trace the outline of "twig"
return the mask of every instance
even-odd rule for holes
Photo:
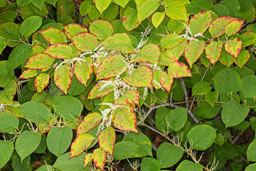
[[[188,96],[187,89],[186,91],[186,86],[184,82],[183,78],[180,78],[181,84],[184,92],[185,100],[187,103],[186,102],[186,106],[189,110]],[[191,110],[191,109],[190,108],[190,110]]]
[[[242,130],[232,141],[231,144],[235,144],[239,139],[240,137],[246,130]]]

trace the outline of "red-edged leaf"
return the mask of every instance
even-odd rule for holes
[[[237,33],[242,27],[244,23],[244,22],[243,20],[235,19],[233,20],[227,25],[225,29],[225,33],[229,36],[231,36]]]
[[[175,78],[189,77],[192,76],[190,71],[188,67],[185,64],[178,61],[177,61],[170,63],[168,69],[168,74],[170,74]]]
[[[46,54],[40,53],[41,54],[37,54],[29,58],[24,67],[26,68],[33,69],[40,69],[49,68],[53,63],[55,59]]]
[[[82,83],[85,86],[87,86],[87,83],[93,73],[94,68],[92,59],[89,57],[88,57],[84,59],[86,60],[84,61],[78,62],[78,60],[75,64],[74,69],[74,73],[78,81]]]
[[[88,134],[83,134],[79,136],[74,140],[74,141],[71,146],[71,154],[70,158],[78,156],[85,150],[93,143],[95,139],[92,135]]]
[[[113,90],[114,92],[114,87],[111,85],[105,85],[105,83],[104,82],[100,82],[96,84],[91,90],[88,96],[88,99],[93,99],[97,98],[102,97],[112,92]]]
[[[74,36],[73,35],[72,41],[75,47],[78,49],[83,52],[91,51],[95,49],[98,45],[98,41],[96,37],[96,36],[93,35],[93,34],[85,32],[86,33],[80,33]]]
[[[237,66],[239,66],[241,68],[247,63],[250,58],[250,54],[248,50],[241,50],[241,51],[238,57],[236,62]]]
[[[19,77],[21,79],[27,79],[32,78],[38,75],[38,71],[36,70],[32,70],[28,69],[24,71]]]
[[[205,12],[201,12],[194,15],[191,19],[189,23],[189,27],[192,34],[194,35],[198,33],[203,34],[207,29],[209,27],[212,20],[212,12],[210,11],[203,11]]]
[[[223,16],[221,17],[216,18],[210,25],[209,30],[209,31],[213,38],[219,37],[225,33],[225,29],[228,24],[233,20],[235,19],[232,17],[227,16]]]
[[[221,40],[217,41],[219,42],[212,41],[208,44],[205,50],[206,55],[207,59],[209,59],[212,64],[215,64],[219,59],[220,58],[223,46],[223,44]]]
[[[153,73],[151,68],[147,66],[141,66],[136,69],[136,71],[135,69],[131,75],[127,75],[121,79],[125,82],[125,83],[131,86],[138,87],[151,87],[153,79]]]
[[[35,80],[34,79],[35,89],[36,89],[38,93],[40,93],[47,87],[49,83],[50,75],[45,73],[41,73],[41,74],[37,76]]]
[[[45,39],[45,40],[51,44],[61,43],[65,43],[67,42],[66,37],[63,31],[57,28],[49,27],[51,28],[48,28],[40,32]]]
[[[102,148],[98,148],[93,151],[93,156],[94,164],[95,166],[103,171],[104,169],[105,164],[106,160],[106,153]]]
[[[133,53],[135,52],[130,39],[127,33],[117,33],[119,34],[114,34],[108,37],[104,40],[102,44],[106,50],[111,50],[120,51],[124,53]]]
[[[86,167],[93,159],[93,154],[92,153],[88,153],[85,155],[84,162],[84,167]]]
[[[72,57],[73,50],[72,47],[66,44],[57,43],[59,44],[54,44],[48,47],[44,52],[45,53],[55,58],[60,59],[68,59]]]
[[[70,24],[69,24],[64,27],[64,31],[68,38],[70,39],[74,36],[78,34],[83,32],[87,32],[88,31],[87,28],[84,27],[84,26],[74,23]]]
[[[64,66],[61,66],[55,70],[54,75],[54,81],[57,87],[61,90],[66,94],[67,94],[69,88],[72,82],[72,78],[73,72],[72,74],[72,69],[71,67],[67,65],[62,65]]]
[[[187,41],[185,40],[183,40],[180,44],[170,49],[166,49],[166,56],[167,56],[175,60],[179,60],[179,58],[183,55],[185,48],[187,44]]]
[[[95,127],[102,119],[102,115],[96,112],[88,114],[87,114],[79,125],[77,129],[77,137],[81,135],[86,133]]]
[[[183,42],[184,38],[178,36],[180,35],[177,34],[171,33],[165,36],[160,40],[161,44],[162,49],[163,48],[165,48],[169,49],[174,47],[178,45],[182,42]]]
[[[155,89],[157,89],[157,90],[161,88],[162,87],[160,83],[160,81],[161,77],[165,75],[165,72],[163,71],[158,70],[154,70],[153,73],[153,82],[152,82]]]
[[[230,40],[228,40],[225,44],[225,49],[228,53],[236,58],[237,58],[241,50],[242,46],[242,41],[237,38],[234,39]]]
[[[137,10],[135,8],[127,7],[124,12],[124,14],[122,20],[123,25],[125,28],[126,29],[129,31],[136,29],[140,24],[137,17]]]
[[[169,66],[169,64],[174,62],[178,60],[176,60],[170,57],[166,56],[166,52],[164,50],[161,54],[161,56],[160,56],[158,64],[165,66]]]
[[[185,50],[185,57],[190,67],[191,69],[193,65],[198,59],[200,57],[204,50],[204,41],[194,40],[191,41],[186,45]]]
[[[161,86],[170,93],[171,88],[172,86],[173,80],[173,76],[171,74],[167,74],[165,73],[162,77],[161,75],[160,82]]]
[[[117,128],[122,131],[131,131],[137,133],[138,133],[137,126],[137,121],[135,112],[130,109],[123,107],[119,107],[121,108],[118,108],[113,111],[112,124]]]
[[[128,90],[120,97],[119,97],[115,103],[116,104],[121,105],[136,104],[139,106],[139,100],[140,92],[137,90]]]
[[[127,70],[126,63],[122,55],[120,54],[113,54],[115,55],[111,55],[103,59],[97,69],[96,76],[97,76],[97,80],[104,79],[106,79],[119,75],[123,73]]]
[[[141,50],[138,55],[135,56],[131,61],[131,62],[135,62],[150,63],[156,64],[158,61],[161,54],[161,50],[159,46],[155,44],[151,43],[146,45],[141,49]]]
[[[100,133],[98,137],[99,146],[105,151],[110,154],[113,155],[113,152],[116,139],[116,134],[114,129],[110,126],[109,127],[101,132]]]
[[[99,20],[94,20],[94,21],[90,23],[89,29],[91,33],[95,35],[99,40],[103,40],[109,36],[112,35],[112,34],[114,31],[113,27],[110,22],[106,21],[107,20],[97,19]]]

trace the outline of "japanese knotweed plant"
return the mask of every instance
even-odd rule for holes
[[[241,35],[237,35],[245,21],[230,17],[218,17],[210,11],[206,11],[195,14],[189,21],[188,24],[184,24],[185,31],[180,34],[172,33],[165,35],[161,35],[160,45],[150,42],[148,38],[151,32],[151,28],[147,27],[142,33],[138,42],[134,41],[133,37],[125,33],[116,33],[111,23],[103,19],[99,19],[91,22],[88,29],[82,25],[76,24],[69,24],[65,26],[63,30],[51,27],[39,32],[38,37],[34,36],[33,56],[29,58],[24,66],[26,69],[19,78],[23,80],[35,78],[34,85],[39,94],[47,87],[53,78],[55,84],[63,93],[67,95],[74,75],[78,81],[87,87],[92,79],[96,79],[97,83],[93,85],[88,94],[87,100],[101,98],[99,110],[86,115],[78,126],[76,137],[71,146],[70,158],[78,156],[85,151],[95,147],[93,151],[87,153],[84,159],[84,167],[93,161],[96,167],[103,170],[107,159],[113,156],[114,147],[116,139],[116,133],[115,129],[125,132],[131,132],[138,133],[136,112],[142,106],[149,91],[161,89],[165,91],[170,92],[172,88],[173,80],[177,78],[192,77],[191,70],[200,57],[202,64],[207,67],[219,61],[228,66],[232,63],[236,63],[239,67],[243,67],[250,58],[250,54],[246,47],[251,45],[250,41],[246,41],[246,36],[250,33],[245,33]],[[48,42],[48,46],[44,47],[36,43],[41,35]],[[209,141],[207,147],[211,146],[216,136],[216,131],[207,127],[214,138]],[[142,112],[140,123],[142,126],[145,119],[148,115]],[[182,148],[188,154],[196,159],[188,148]],[[202,150],[206,149],[206,147],[195,147],[195,149]],[[179,61],[184,54],[186,61]],[[93,135],[89,132],[96,129],[96,134]],[[226,53],[226,57],[220,58],[222,53]],[[0,110],[5,110],[3,104]],[[127,18],[124,17],[123,22],[125,23]],[[206,58],[200,56],[204,53]],[[153,23],[156,28],[157,23]]]

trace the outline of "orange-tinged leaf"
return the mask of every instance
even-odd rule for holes
[[[248,50],[241,50],[241,51],[238,57],[236,62],[237,66],[239,66],[241,68],[247,63],[250,58],[250,54]]]
[[[225,43],[225,49],[228,53],[236,58],[237,58],[241,50],[242,46],[242,41],[237,38],[233,38],[235,39],[229,40]]]
[[[112,122],[113,126],[117,128],[122,131],[131,131],[137,133],[138,133],[137,126],[137,121],[135,112],[129,108],[123,107],[122,107],[115,109],[113,112]]]
[[[178,36],[180,35],[177,34],[171,33],[165,36],[160,40],[161,44],[162,49],[163,48],[165,48],[169,49],[174,47],[178,45],[182,42],[183,42],[184,38]]]
[[[32,78],[38,75],[38,71],[36,70],[32,70],[28,69],[24,71],[19,77],[21,79],[27,79]]]
[[[185,48],[187,44],[187,41],[185,40],[183,40],[180,44],[172,48],[168,49],[166,49],[166,56],[167,56],[175,60],[179,60],[179,58],[183,55]]]
[[[147,66],[140,66],[136,70],[135,69],[131,75],[127,75],[121,79],[125,82],[125,83],[131,86],[138,87],[151,87],[152,85],[153,77],[153,73],[151,68]]]
[[[33,69],[40,69],[49,68],[53,63],[55,59],[46,54],[42,53],[34,55],[33,56],[29,58],[24,67],[26,68]]]
[[[158,45],[151,43],[146,45],[141,49],[141,50],[138,55],[134,56],[134,58],[130,61],[133,63],[135,62],[150,63],[156,64],[158,61],[161,54],[161,50],[159,46],[160,45]]]
[[[185,57],[190,67],[191,69],[193,65],[196,62],[203,52],[204,50],[204,43],[205,45],[204,41],[194,40],[191,41],[186,45],[185,50]]]
[[[212,20],[212,11],[203,11],[205,12],[201,12],[194,15],[191,19],[189,23],[189,27],[192,34],[194,35],[198,33],[203,34],[207,29],[209,27]]]
[[[57,28],[51,27],[49,28],[48,28],[40,32],[45,39],[45,40],[51,44],[61,43],[65,43],[67,42],[66,37],[63,31]]]
[[[95,35],[94,37],[94,35],[90,33],[84,32],[85,33],[80,33],[74,36],[73,35],[72,42],[76,48],[83,52],[86,52],[94,50],[98,45],[98,41],[96,37]]]
[[[213,38],[215,38],[219,37],[225,33],[225,29],[228,24],[233,20],[235,19],[232,17],[227,16],[224,16],[216,18],[214,21],[212,21],[209,27],[209,31]]]
[[[88,134],[83,134],[79,136],[74,140],[74,141],[71,146],[71,154],[70,158],[73,157],[79,156],[82,152],[88,148],[94,141],[95,139],[92,135]]]
[[[106,160],[106,153],[102,148],[98,148],[94,150],[93,153],[93,158],[94,164],[95,166],[103,171],[104,169],[105,164]]]
[[[172,86],[173,80],[173,76],[171,74],[167,74],[165,73],[162,77],[161,75],[160,82],[161,86],[170,93],[171,88]]]
[[[109,36],[112,35],[112,34],[114,31],[113,27],[109,21],[101,19],[97,19],[99,20],[94,20],[94,21],[90,23],[89,29],[91,33],[95,35],[99,40],[103,40]]]
[[[69,24],[64,27],[64,31],[68,38],[71,39],[71,38],[79,33],[86,32],[88,31],[87,28],[84,27],[84,26],[74,23],[70,24]]]
[[[96,112],[88,114],[87,114],[79,125],[77,129],[77,137],[88,132],[96,126],[102,119],[102,115]]]
[[[63,65],[59,67],[54,71],[54,81],[57,87],[61,90],[66,94],[67,94],[69,88],[72,82],[72,77],[73,73],[72,72],[72,68],[68,65]]]
[[[38,93],[40,93],[48,86],[50,78],[50,75],[45,73],[41,73],[41,74],[37,76],[35,80],[34,79],[35,89],[36,89]]]
[[[231,36],[237,33],[242,27],[244,23],[244,22],[243,20],[235,19],[233,20],[227,25],[225,29],[225,33],[229,36]]]
[[[137,90],[127,90],[123,95],[116,100],[115,104],[121,105],[136,104],[139,106],[139,100],[140,92]]]
[[[212,64],[215,64],[219,59],[220,58],[223,46],[223,44],[221,40],[217,41],[219,42],[212,41],[208,44],[205,50],[207,60],[208,58]]]
[[[107,85],[106,87],[104,82],[100,82],[96,84],[91,90],[88,96],[88,99],[93,99],[97,98],[102,97],[112,92],[113,90],[114,92],[114,88],[113,85]]]
[[[87,82],[88,82],[90,78],[93,73],[94,68],[92,59],[89,57],[88,57],[84,59],[86,60],[84,61],[78,62],[78,61],[75,63],[74,68],[74,73],[78,81],[82,83],[85,86],[87,86]]]
[[[85,155],[84,162],[84,167],[86,167],[93,159],[93,154],[92,153],[88,153]]]
[[[96,72],[97,80],[103,79],[107,79],[115,76],[120,75],[123,73],[127,70],[126,63],[122,55],[120,54],[113,54],[115,55],[111,55],[103,59],[99,65]]]
[[[113,152],[116,139],[116,134],[114,129],[110,126],[108,128],[100,132],[99,136],[98,137],[99,146],[105,151],[110,154],[113,155]]]
[[[173,61],[175,62],[170,63],[168,69],[168,74],[170,74],[175,78],[189,77],[192,76],[190,71],[188,67],[185,64],[178,61]]]
[[[51,56],[52,57],[59,59],[68,59],[72,57],[73,50],[72,47],[66,44],[65,44],[57,43],[59,44],[54,44],[48,47],[44,52],[45,53]]]

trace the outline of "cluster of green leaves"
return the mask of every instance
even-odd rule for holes
[[[81,1],[62,0],[0,0],[1,13],[0,18],[0,88],[0,132],[3,138],[0,143],[0,168],[19,170],[36,170],[40,171],[57,169],[62,171],[79,170],[112,170],[118,161],[127,159],[128,163],[122,164],[121,168],[148,171],[168,170],[187,171],[220,170],[224,168],[236,171],[243,169],[247,171],[256,169],[256,161],[256,142],[252,136],[256,128],[256,118],[252,115],[256,106],[255,102],[256,94],[256,60],[254,54],[256,42],[256,31],[254,21],[256,0],[225,0],[214,3],[210,0],[88,0]],[[202,153],[203,161],[195,152]],[[250,136],[248,140],[243,137],[243,133]],[[36,161],[41,165],[37,169]],[[159,141],[159,135],[164,138]]]

